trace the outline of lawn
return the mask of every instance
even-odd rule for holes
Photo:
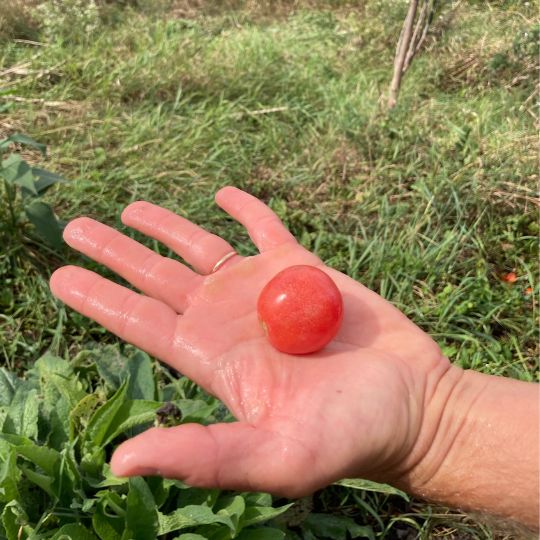
[[[539,32],[532,3],[506,1],[446,3],[407,74],[396,109],[386,110],[384,97],[391,77],[395,46],[408,5],[392,0],[255,2],[158,1],[99,3],[100,7],[59,11],[53,0],[39,13],[10,0],[11,9],[0,15],[0,139],[19,131],[48,146],[47,160],[31,148],[17,148],[28,162],[66,178],[43,196],[63,222],[84,214],[124,230],[118,215],[130,201],[145,199],[173,210],[229,240],[241,254],[255,253],[245,232],[213,204],[214,192],[223,185],[237,185],[269,203],[303,245],[317,253],[324,261],[387,298],[436,339],[451,360],[462,367],[528,381],[538,380],[538,235],[536,65]],[[101,538],[120,538],[104,507],[135,528],[133,509],[152,499],[163,515],[194,504],[215,516],[224,511],[233,525],[209,519],[169,530],[161,517],[161,538],[198,538],[284,538],[344,538],[346,534],[376,538],[510,538],[514,534],[485,519],[409,500],[387,488],[330,487],[286,510],[288,501],[230,493],[204,492],[175,484],[135,481],[119,484],[84,459],[84,449],[98,453],[101,464],[126,430],[136,430],[126,410],[101,433],[94,412],[118,400],[177,401],[185,417],[208,423],[228,416],[220,404],[189,382],[174,375],[51,297],[47,277],[66,261],[112,275],[67,248],[52,250],[24,222],[16,232],[10,222],[6,189],[0,188],[0,363],[2,368],[0,423],[12,439],[0,445],[4,468],[0,476],[1,538],[24,538],[65,527],[78,520]],[[56,492],[61,458],[71,443],[74,472]],[[238,505],[270,517],[263,529],[248,521]],[[45,443],[59,455],[50,461],[21,447],[42,448]],[[57,419],[58,439],[49,441],[40,425]],[[46,397],[38,409],[28,411],[24,404],[29,394]],[[128,383],[128,372],[133,380],[153,379],[145,390]],[[69,429],[92,427],[82,443]],[[81,382],[70,388],[56,382],[59,375]],[[166,248],[125,231],[165,255]],[[156,409],[149,407],[139,425],[152,419]],[[56,400],[72,424],[63,426]]]

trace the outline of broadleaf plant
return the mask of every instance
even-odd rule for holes
[[[58,219],[50,206],[40,198],[53,184],[66,182],[61,176],[41,168],[33,166],[26,161],[20,153],[13,150],[19,147],[27,147],[39,151],[44,158],[46,154],[46,146],[23,134],[14,134],[0,141],[0,179],[3,185],[3,191],[0,197],[0,204],[4,207],[0,213],[0,232],[8,237],[1,242],[24,246],[26,236],[32,239],[34,232],[37,236],[37,240],[56,252],[62,251],[64,245],[62,239],[63,223]]]
[[[113,448],[132,434],[155,425],[163,425],[165,412],[170,412],[167,425],[195,421],[208,424],[222,419],[222,404],[182,377],[178,378],[159,370],[146,354],[128,348],[128,354],[121,354],[116,347],[109,346],[82,354],[71,361],[46,353],[21,378],[4,368],[0,369],[0,491],[0,538],[11,540],[51,538],[81,540],[89,539],[104,540],[199,538],[218,540],[262,538],[271,540],[286,538],[286,523],[274,520],[288,511],[292,504],[275,504],[269,494],[237,493],[191,488],[179,481],[155,477],[115,478],[107,462]]]

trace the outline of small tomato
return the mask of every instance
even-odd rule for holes
[[[508,283],[514,283],[517,281],[517,277],[516,273],[512,271],[502,276],[502,280]]]
[[[340,291],[330,277],[324,271],[312,266],[298,265],[284,269],[268,282],[260,294],[257,306],[259,319],[270,342],[279,351],[291,354],[306,354],[318,351],[327,345],[337,334],[343,318],[343,301]]]

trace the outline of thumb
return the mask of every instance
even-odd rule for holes
[[[120,476],[157,475],[181,480],[194,487],[229,489],[244,491],[263,491],[290,497],[301,497],[322,486],[314,485],[313,457],[303,445],[269,430],[254,427],[246,423],[237,422],[210,425],[186,424],[171,428],[152,428],[120,445],[112,456],[111,467],[113,474]]]

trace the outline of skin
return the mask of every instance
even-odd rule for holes
[[[167,245],[193,268],[161,256],[115,230],[89,218],[74,219],[65,229],[64,238],[71,247],[112,269],[141,292],[134,292],[77,266],[60,267],[51,278],[51,291],[69,306],[103,325],[116,335],[164,361],[221,399],[233,413],[238,422],[206,426],[186,424],[172,428],[153,428],[119,445],[110,464],[116,476],[157,475],[180,479],[193,486],[262,491],[293,497],[303,496],[346,476],[390,482],[432,500],[490,511],[535,525],[534,484],[527,469],[524,493],[517,493],[518,498],[530,497],[525,514],[494,506],[485,495],[465,486],[456,496],[453,471],[467,453],[467,426],[479,426],[464,419],[477,406],[491,410],[485,381],[472,383],[459,368],[453,367],[434,341],[387,301],[352,279],[328,267],[299,244],[270,209],[253,196],[229,186],[217,192],[216,203],[245,227],[260,253],[253,257],[232,256],[213,274],[214,264],[233,249],[227,242],[179,216],[147,202],[134,202],[122,212],[123,223]],[[338,336],[324,349],[308,356],[292,356],[278,352],[269,344],[257,319],[257,297],[264,286],[280,269],[299,264],[315,265],[329,274],[344,296],[344,317]],[[526,385],[528,392],[512,387],[506,391],[508,411],[514,397],[525,394],[528,399],[520,401],[535,421],[538,396],[535,385]],[[490,498],[500,500],[501,480],[498,476],[496,486]],[[538,429],[528,424],[532,438]],[[475,467],[474,452],[468,452]]]

